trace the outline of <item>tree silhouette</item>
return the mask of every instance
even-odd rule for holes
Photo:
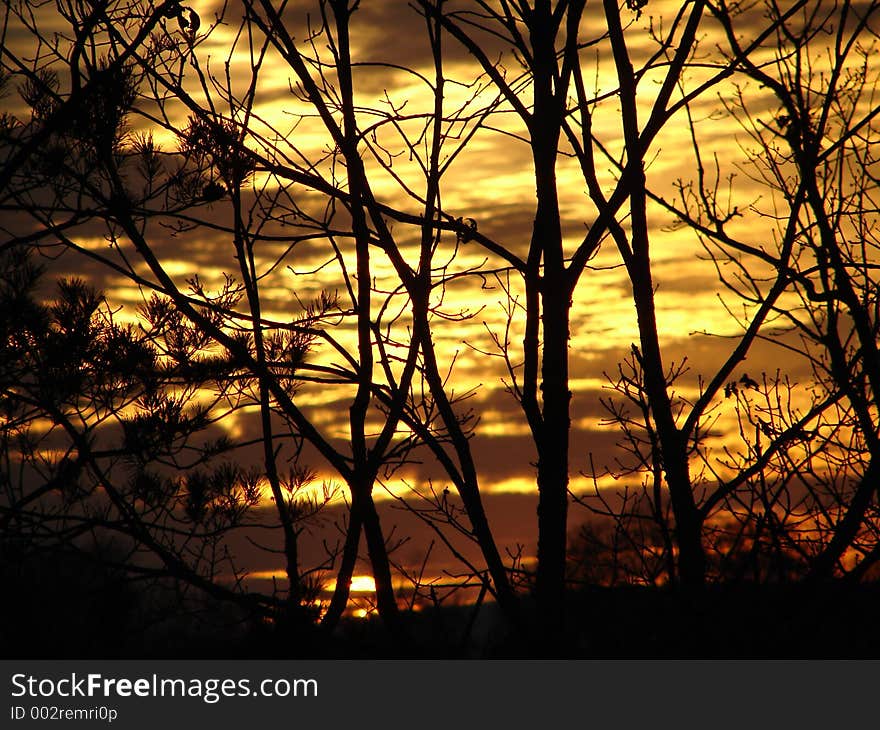
[[[777,5],[768,5],[768,14],[778,20],[771,63],[761,66],[748,59],[743,74],[766,90],[779,111],[770,119],[759,118],[745,95],[732,101],[731,111],[748,134],[751,172],[780,206],[771,216],[778,219],[775,246],[759,246],[730,232],[714,201],[704,195],[701,202],[695,186],[683,190],[685,202],[701,215],[690,222],[704,232],[721,271],[735,260],[735,275],[724,274],[724,283],[767,321],[763,328],[750,326],[751,337],[771,338],[784,348],[788,358],[808,364],[810,380],[796,385],[784,374],[768,374],[763,385],[743,378],[742,385],[758,392],[737,394],[744,407],[751,463],[743,471],[775,492],[748,521],[762,520],[772,539],[800,555],[810,578],[826,579],[836,572],[864,576],[876,561],[875,409],[878,370],[876,306],[876,243],[871,222],[876,213],[873,178],[877,73],[871,51],[876,45],[877,4],[858,6],[845,2],[828,9],[810,4],[785,15]],[[724,28],[733,53],[742,53],[734,19],[724,16]],[[769,219],[769,210],[754,205],[756,212]],[[766,278],[762,272],[769,266],[775,275]]]
[[[877,340],[874,232],[875,6],[806,2],[752,6],[694,1],[654,17],[652,3],[416,1],[399,20],[402,61],[374,42],[376,11],[350,0],[319,0],[305,10],[265,0],[246,0],[212,18],[174,0],[163,3],[59,3],[51,21],[26,2],[6,5],[18,35],[3,38],[2,80],[13,111],[3,116],[0,200],[4,211],[4,454],[8,475],[4,533],[71,546],[87,531],[120,531],[160,574],[265,615],[335,629],[343,618],[359,559],[369,563],[378,613],[399,647],[411,641],[395,571],[436,606],[446,600],[394,556],[401,543],[376,504],[385,491],[462,566],[445,590],[473,587],[496,600],[509,622],[549,651],[560,651],[575,617],[567,608],[569,589],[581,581],[683,586],[697,593],[711,581],[864,578],[876,560]],[[510,456],[535,477],[537,552],[534,564],[499,545],[486,510],[479,418],[493,408],[461,373],[477,357],[515,400],[531,453]],[[691,366],[662,328],[661,216],[688,247],[687,260],[709,255],[735,323],[708,365]],[[573,422],[592,395],[576,386],[572,340],[585,325],[584,303],[619,270],[615,292],[626,291],[629,345],[610,374],[605,426],[619,433],[614,453],[571,453]],[[265,597],[218,578],[235,533],[255,524],[262,489],[267,496],[287,579],[285,591]],[[94,263],[93,271],[130,302],[122,309],[82,281],[64,280],[53,300],[39,289],[37,257]],[[344,485],[345,513],[320,565],[304,564],[306,525],[330,498],[333,479]],[[509,149],[522,174],[507,190],[461,191],[469,173],[492,165],[485,150]],[[715,150],[708,132],[718,118],[737,122],[749,141]],[[771,344],[784,348],[801,377],[752,365]],[[570,555],[571,496],[594,516]],[[574,473],[596,479],[595,495],[572,495]],[[458,333],[486,316],[484,343]],[[667,169],[687,156],[693,170],[672,183]],[[517,211],[515,226],[492,219],[494,208]],[[317,575],[335,580],[331,596],[319,596]],[[597,486],[607,475],[621,481],[620,490]],[[319,473],[325,488],[304,498]],[[501,313],[482,314],[500,295]],[[774,239],[754,240],[759,223]]]

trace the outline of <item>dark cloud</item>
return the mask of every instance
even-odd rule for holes
[[[398,502],[380,501],[377,505],[382,527],[386,535],[392,535],[391,544],[398,546],[391,553],[393,562],[411,571],[419,568],[429,553],[431,558],[429,569],[431,579],[447,573],[460,573],[465,567],[444,544],[437,541],[435,532],[413,513]],[[536,549],[537,535],[534,527],[537,502],[536,495],[506,494],[486,494],[482,499],[493,530],[493,535],[506,562],[522,547],[526,556],[534,556]],[[300,556],[304,569],[326,563],[328,546],[332,551],[344,538],[341,529],[347,518],[347,506],[338,505],[327,508],[306,526],[300,540]],[[231,547],[239,562],[253,571],[281,570],[281,561],[272,551],[281,549],[283,537],[280,530],[242,530],[233,541]],[[477,545],[463,536],[449,530],[449,537],[456,550],[479,568],[484,568]],[[371,573],[364,544],[356,573]],[[267,508],[261,519],[269,524],[276,524],[275,515]],[[571,524],[577,525],[577,515]]]

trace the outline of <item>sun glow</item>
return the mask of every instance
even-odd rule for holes
[[[368,575],[354,575],[351,581],[350,588],[351,593],[375,593],[376,588],[374,578]]]

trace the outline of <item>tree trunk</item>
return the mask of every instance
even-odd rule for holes
[[[690,479],[686,436],[677,427],[668,392],[657,328],[650,253],[650,239],[647,220],[647,192],[637,106],[637,83],[628,51],[616,0],[603,0],[620,88],[621,114],[627,161],[624,173],[628,182],[630,206],[631,257],[627,264],[637,314],[641,351],[638,355],[644,374],[645,389],[660,444],[662,463],[675,520],[674,534],[678,547],[678,572],[681,583],[687,586],[701,586],[705,579],[705,555],[702,544],[702,519],[695,502]]]
[[[560,113],[562,108],[554,89],[556,61],[554,24],[549,2],[536,3],[530,30],[534,56],[534,110],[530,133],[535,172],[537,204],[529,260],[534,278],[539,258],[543,258],[543,278],[540,284],[543,324],[541,386],[543,405],[540,431],[535,437],[538,455],[537,482],[539,496],[538,513],[538,559],[536,590],[540,627],[547,641],[556,642],[563,634],[567,534],[570,403],[568,356],[570,302],[564,256],[556,175],[556,162],[560,130]]]

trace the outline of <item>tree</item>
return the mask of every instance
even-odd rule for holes
[[[228,278],[217,295],[208,294],[197,275],[189,279],[186,298],[203,328],[195,328],[173,304],[135,270],[119,243],[126,231],[143,240],[123,177],[129,174],[142,184],[139,204],[160,200],[177,214],[205,196],[195,172],[182,165],[173,181],[160,184],[163,157],[149,135],[131,135],[125,125],[139,82],[129,59],[168,13],[168,5],[124,17],[140,30],[120,54],[98,58],[98,51],[109,44],[99,26],[111,20],[98,7],[85,20],[76,14],[90,9],[68,7],[70,23],[85,22],[80,46],[61,46],[35,58],[32,71],[5,47],[12,73],[25,77],[18,91],[32,114],[29,122],[6,116],[3,202],[13,214],[26,210],[44,227],[35,235],[18,235],[14,218],[4,245],[4,402],[3,442],[7,479],[3,537],[23,549],[88,549],[86,537],[98,541],[116,533],[125,536],[130,571],[180,582],[273,618],[308,609],[316,595],[309,570],[302,579],[296,559],[296,533],[329,497],[303,497],[309,473],[295,465],[288,476],[271,471],[271,486],[292,567],[289,598],[241,594],[240,572],[226,542],[230,532],[253,525],[246,514],[259,500],[260,475],[229,460],[234,444],[206,432],[253,401],[256,380],[217,350],[205,327],[217,327],[245,292]],[[102,220],[107,222],[106,236],[118,259],[94,255],[145,288],[138,326],[118,321],[101,294],[80,281],[62,281],[57,301],[48,309],[39,304],[40,267],[34,265],[28,251],[81,246],[70,237]],[[279,359],[302,359],[311,337],[302,331],[271,342]],[[61,52],[69,52],[69,95],[60,93]],[[199,156],[198,132],[190,129],[190,156]]]
[[[540,638],[558,648],[565,633],[573,397],[571,338],[595,275],[618,264],[631,294],[633,342],[612,381],[619,397],[606,400],[613,426],[622,430],[621,471],[643,481],[616,503],[600,492],[604,510],[639,558],[624,563],[650,581],[698,588],[724,573],[713,560],[771,536],[781,557],[799,551],[791,536],[810,519],[832,535],[811,564],[815,574],[828,574],[850,547],[871,555],[871,468],[854,492],[837,488],[873,456],[871,349],[875,349],[870,256],[849,250],[843,220],[860,220],[862,238],[870,236],[868,133],[874,112],[856,112],[869,96],[869,73],[847,76],[857,39],[872,32],[869,20],[847,4],[825,11],[805,0],[766,12],[695,0],[655,21],[644,3],[592,5],[585,2],[416,2],[402,22],[413,54],[399,63],[363,43],[376,19],[358,1],[322,0],[306,11],[265,0],[247,0],[210,20],[172,0],[158,5],[61,3],[57,12],[71,30],[56,43],[26,2],[6,9],[32,35],[34,52],[4,42],[3,69],[17,82],[25,113],[4,118],[5,161],[0,198],[12,215],[3,247],[76,252],[122,280],[148,304],[141,314],[144,339],[171,385],[184,382],[194,403],[206,381],[232,418],[248,419],[260,449],[258,477],[274,501],[287,577],[286,612],[299,616],[313,601],[300,549],[302,511],[291,494],[315,466],[343,483],[349,504],[338,550],[330,549],[325,573],[335,573],[335,589],[318,620],[329,629],[343,616],[363,537],[382,619],[402,645],[407,639],[394,582],[394,540],[377,507],[376,491],[411,485],[399,503],[425,522],[463,566],[461,582],[491,593],[513,623],[527,623],[516,587],[520,564],[503,558],[485,510],[479,451],[472,445],[480,414],[472,392],[457,385],[456,329],[474,321],[489,297],[502,296],[502,321],[487,322],[488,345],[467,343],[499,372],[521,411],[535,455],[538,541],[534,583]],[[675,388],[689,376],[685,363],[672,360],[658,326],[655,216],[663,208],[711,252],[720,272],[737,265],[748,310],[731,348],[687,400]],[[773,93],[785,112],[770,125],[752,124],[758,151],[749,161],[765,167],[788,205],[774,254],[747,241],[738,224],[761,209],[719,198],[721,161],[713,181],[695,114],[748,77],[765,86],[752,97],[734,96],[727,113],[742,116],[754,99]],[[785,379],[738,371],[782,316],[811,334],[799,352],[816,365],[814,396],[806,410],[784,404]],[[529,172],[509,187],[528,223],[504,230],[482,215],[501,203],[496,192],[478,213],[455,180],[500,137]],[[839,32],[834,79],[847,79],[845,93],[811,94],[809,46],[831,27]],[[651,165],[681,151],[680,129],[688,129],[698,180],[680,180],[677,201]],[[846,204],[857,216],[819,213],[825,196],[810,176],[831,180],[844,169],[863,172]],[[716,459],[717,431],[737,422],[745,452]],[[840,132],[850,162],[831,168],[817,145]],[[200,262],[199,277],[178,275],[182,259]],[[839,128],[810,128],[814,107]],[[804,239],[815,253],[815,266],[800,269]],[[806,502],[792,495],[801,486],[826,493]],[[838,333],[844,317],[853,321],[853,338]],[[768,268],[752,274],[743,255]],[[477,545],[479,562],[465,555],[466,543]],[[92,414],[81,416],[86,430],[98,426]],[[123,404],[111,412],[124,425]],[[407,91],[387,88],[393,76]],[[856,351],[870,367],[858,370]]]
[[[783,348],[792,370],[810,373],[807,382],[785,386],[792,376],[768,374],[764,383],[748,383],[745,391],[758,390],[756,398],[736,396],[744,402],[751,462],[740,466],[743,474],[773,485],[776,495],[749,519],[773,517],[767,528],[774,539],[799,555],[810,578],[826,579],[839,570],[856,578],[865,575],[876,560],[876,396],[878,368],[876,306],[876,244],[871,221],[876,212],[873,146],[876,138],[876,71],[872,49],[876,47],[877,5],[844,2],[828,7],[812,3],[785,13],[776,3],[766,3],[766,13],[775,23],[770,62],[760,64],[748,57],[742,75],[769,94],[770,118],[759,118],[751,88],[741,87],[728,106],[747,134],[748,176],[767,191],[770,208],[753,202],[750,209],[769,222],[777,221],[774,247],[748,239],[736,227],[734,217],[747,206],[729,201],[726,213],[705,189],[713,184],[705,179],[682,189],[683,218],[704,236],[726,287],[742,299],[751,311],[761,313],[746,330],[749,337],[768,339]],[[718,13],[732,54],[744,55],[734,13]],[[714,505],[744,482],[740,476],[708,501]]]
[[[723,284],[743,305],[725,304],[738,329],[722,366],[710,376],[700,372],[696,399],[652,393],[647,372],[651,367],[670,393],[687,373],[686,362],[675,363],[664,373],[659,357],[646,357],[643,343],[613,382],[624,401],[607,401],[612,421],[624,427],[625,445],[638,469],[652,475],[654,488],[628,500],[628,522],[650,519],[659,526],[670,577],[680,569],[684,583],[731,579],[751,569],[753,579],[830,576],[845,554],[871,556],[875,542],[870,465],[871,419],[867,414],[875,337],[871,310],[873,259],[870,238],[871,157],[873,76],[864,46],[873,43],[873,6],[798,4],[782,7],[770,2],[762,6],[771,33],[754,44],[753,10],[713,5],[712,13],[724,34],[729,69],[740,59],[731,89],[721,95],[725,115],[737,120],[746,134],[743,163],[708,157],[702,137],[708,125],[697,122],[693,104],[686,97],[696,179],[679,178],[677,204],[654,188],[639,193],[672,213],[684,228],[699,237]],[[670,482],[671,512],[663,508],[663,492],[655,488],[675,440],[663,442],[667,434],[685,437],[674,454],[698,474],[683,481],[686,503],[677,502]],[[754,377],[738,370],[746,358],[769,343],[782,349],[791,365]],[[693,565],[702,567],[687,581],[684,551],[673,557],[671,537],[683,521],[693,526]],[[730,408],[743,445],[739,449],[728,440],[720,454],[713,437],[722,423],[728,429]],[[657,417],[672,403],[674,429]],[[773,231],[773,246],[755,222],[762,221]],[[852,576],[865,575],[874,560],[868,558]],[[752,110],[777,109],[769,121]],[[764,569],[764,556],[778,567]],[[657,328],[648,325],[649,341]],[[752,557],[741,563],[742,550]]]
[[[536,587],[541,624],[550,632],[563,630],[569,473],[570,389],[568,366],[571,310],[581,277],[610,229],[621,230],[614,218],[631,187],[639,188],[638,166],[656,132],[673,114],[666,104],[693,46],[701,8],[685,23],[680,15],[661,42],[661,52],[647,60],[640,74],[652,72],[674,39],[683,30],[679,47],[666,71],[664,89],[656,101],[651,129],[646,132],[643,150],[608,190],[602,185],[594,151],[603,144],[593,136],[593,120],[602,104],[617,95],[589,94],[582,54],[592,46],[613,50],[621,95],[635,95],[633,68],[626,59],[621,8],[607,2],[604,7],[609,32],[583,39],[586,3],[542,3],[533,5],[479,3],[478,11],[445,10],[444,4],[421,3],[423,10],[439,15],[445,29],[475,57],[521,125],[521,137],[531,152],[536,194],[535,215],[525,260],[510,261],[522,278],[525,302],[522,308],[525,319],[521,351],[506,339],[499,340],[511,380],[511,390],[521,405],[537,450],[538,518],[539,539]],[[558,177],[559,160],[573,157],[594,210],[587,234],[567,251]],[[488,55],[481,43],[489,36],[496,36],[521,68],[509,79],[503,66]],[[633,148],[627,147],[626,159],[633,159]],[[508,259],[515,246],[507,245]]]
[[[180,322],[164,300],[152,299],[143,321],[152,326],[136,328],[116,321],[105,300],[80,280],[61,280],[55,300],[48,306],[36,301],[41,270],[17,247],[5,256],[0,294],[5,314],[0,389],[3,405],[2,451],[5,501],[0,522],[3,552],[22,560],[47,552],[59,559],[68,553],[90,556],[98,549],[116,545],[115,566],[162,590],[162,582],[175,581],[213,597],[236,602],[251,613],[270,615],[276,611],[273,596],[242,595],[231,581],[225,586],[214,579],[223,570],[234,576],[241,571],[226,548],[228,534],[251,523],[247,512],[259,499],[257,475],[229,461],[229,445],[225,438],[208,438],[207,430],[228,411],[222,405],[231,388],[217,361],[200,357],[204,338]],[[194,404],[194,391],[210,387],[213,381],[218,393],[213,403]]]
[[[334,147],[330,155],[316,163],[290,164],[299,153],[295,147],[243,145],[261,141],[267,126],[252,111],[262,60],[253,58],[249,91],[239,100],[230,80],[226,87],[200,68],[190,23],[180,38],[165,22],[192,10],[170,3],[136,12],[124,7],[71,8],[67,18],[74,27],[88,26],[74,44],[37,61],[33,71],[14,55],[10,65],[27,78],[26,102],[35,111],[32,123],[16,130],[10,141],[13,177],[7,182],[15,211],[28,210],[61,245],[82,251],[69,228],[103,220],[111,246],[111,254],[86,253],[145,290],[159,290],[173,303],[176,313],[222,351],[230,371],[250,368],[249,382],[258,382],[256,393],[241,389],[248,402],[260,405],[265,475],[277,505],[284,533],[291,601],[299,603],[296,531],[284,508],[276,462],[280,458],[274,418],[280,418],[295,457],[307,441],[336,471],[350,488],[351,508],[333,597],[322,621],[332,627],[345,607],[362,531],[366,536],[380,612],[395,632],[400,633],[386,545],[371,495],[380,470],[400,467],[416,444],[424,444],[444,460],[468,510],[474,536],[484,551],[499,601],[512,602],[508,580],[482,510],[467,442],[467,427],[445,391],[427,332],[427,321],[439,308],[428,299],[447,284],[447,275],[432,262],[436,246],[431,226],[414,219],[423,230],[419,264],[413,269],[403,259],[359,168],[348,46],[348,11],[342,4],[334,4],[335,27],[323,27],[338,58],[337,80],[343,97],[338,114],[335,96],[315,82],[270,5],[261,18],[251,6],[241,28],[274,27],[272,43],[300,77],[303,93],[322,118]],[[262,280],[291,258],[294,248],[321,239],[338,267],[339,280],[351,301],[342,307],[333,294],[319,293],[314,305],[299,301],[301,312],[289,322],[272,322],[263,317]],[[232,239],[240,282],[227,278],[220,296],[212,296],[199,279],[190,280],[187,292],[170,274],[149,239],[164,224],[178,237],[214,227]],[[295,391],[305,381],[351,393],[348,439],[338,446],[296,404]],[[402,316],[396,303],[401,293],[392,289],[378,305],[370,270],[372,245],[382,247],[400,274],[412,303],[410,342],[391,332]],[[179,152],[166,153],[150,134],[132,135],[123,126],[139,102],[148,109],[138,111],[173,134]],[[68,68],[72,87],[112,104],[112,115],[96,114],[74,94],[62,102],[57,67]],[[315,339],[323,340],[342,363],[314,364],[304,361],[305,349]],[[290,190],[305,183],[326,201],[312,212],[301,206]],[[260,272],[255,251],[280,244],[281,254]],[[59,119],[72,113],[81,114],[70,141],[60,129]],[[196,102],[182,69],[192,63],[203,105]],[[62,138],[51,161],[33,140],[52,140]],[[352,345],[323,328],[328,322],[341,331],[357,333]],[[350,170],[347,188],[334,181],[339,164]],[[231,220],[216,226],[211,209],[222,206]],[[177,103],[188,110],[186,126],[173,120]],[[434,151],[429,186],[436,187],[439,151]],[[425,384],[421,398],[412,381],[416,373]],[[35,198],[48,190],[54,195],[47,206]],[[157,30],[152,36],[127,30],[143,26]],[[367,214],[378,224],[378,235],[367,227]],[[375,440],[366,434],[381,419]],[[277,234],[295,222],[294,235]],[[436,204],[428,198],[428,222]],[[227,114],[216,111],[222,101]]]

